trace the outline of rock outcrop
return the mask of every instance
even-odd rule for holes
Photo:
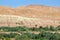
[[[51,25],[56,26],[60,25],[60,8],[58,7],[52,7],[40,5],[30,5],[28,6],[24,6],[16,8],[7,7],[1,6],[0,7],[0,26],[23,26],[32,27],[36,27],[37,24],[37,27],[42,26],[50,25],[49,26]]]

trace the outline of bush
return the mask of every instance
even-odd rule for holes
[[[55,31],[57,29],[53,28],[55,27],[51,25],[49,29],[52,31]]]

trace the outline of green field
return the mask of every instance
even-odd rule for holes
[[[0,26],[0,40],[60,40],[60,26],[56,27],[52,26],[48,27],[49,26],[44,27],[40,26],[39,28],[30,28],[23,26],[11,27],[6,27],[2,26],[1,28]]]

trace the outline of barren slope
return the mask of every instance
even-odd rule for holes
[[[15,8],[12,8],[8,7],[0,6],[0,20],[1,18],[0,22],[0,26],[17,26],[22,25],[31,27],[35,27],[35,25],[39,25],[36,27],[41,26],[52,25],[56,26],[60,25],[60,8],[58,7],[52,7],[40,5],[32,5],[28,6],[24,6],[13,9]],[[5,20],[4,21],[4,19],[5,19]],[[3,21],[2,22],[2,20],[3,20]]]

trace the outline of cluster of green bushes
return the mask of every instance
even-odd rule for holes
[[[0,32],[3,32],[1,31],[6,32],[11,32],[9,33],[0,33],[0,39],[2,39],[2,40],[7,38],[9,40],[8,38],[15,38],[15,40],[60,40],[60,33],[52,33],[54,31],[60,31],[60,26],[55,27],[53,26],[48,27],[47,25],[46,27],[40,26],[39,28],[35,28],[34,26],[34,28],[30,28],[23,26],[18,26],[16,27],[0,27]],[[38,34],[30,33],[33,32],[34,31],[38,31],[39,33]],[[19,35],[20,31],[25,32],[26,30],[26,33],[22,33],[20,34]],[[11,33],[13,32],[19,32],[17,33]],[[28,31],[32,31],[30,32]],[[51,30],[52,32],[50,32]],[[49,32],[46,32],[47,31]]]
[[[19,35],[15,33],[6,34],[4,33],[0,33],[0,38],[15,38],[16,35]]]
[[[42,32],[38,34],[30,33],[25,33],[20,35],[20,34],[13,33],[7,34],[0,34],[0,39],[7,38],[15,38],[15,40],[60,40],[60,34],[58,33],[54,33],[46,32]]]
[[[48,26],[45,27],[41,26],[38,28],[33,27],[35,28],[29,28],[24,26],[20,27],[22,26],[19,26],[15,27],[0,27],[0,31],[13,31],[11,32],[15,31],[13,32],[25,31],[43,31],[41,30],[48,31],[56,31],[60,30],[60,26],[56,27],[52,26],[48,27]]]
[[[0,27],[0,31],[10,31],[14,32],[23,31],[27,31],[28,28],[26,27],[16,26],[18,27]]]
[[[60,34],[58,33],[53,33],[55,34],[48,32],[42,32],[38,34],[28,33],[26,33],[20,36],[21,37],[20,40],[22,38],[22,40],[27,37],[28,37],[28,39],[39,40],[60,40]],[[26,36],[26,37],[22,37],[24,36]]]

